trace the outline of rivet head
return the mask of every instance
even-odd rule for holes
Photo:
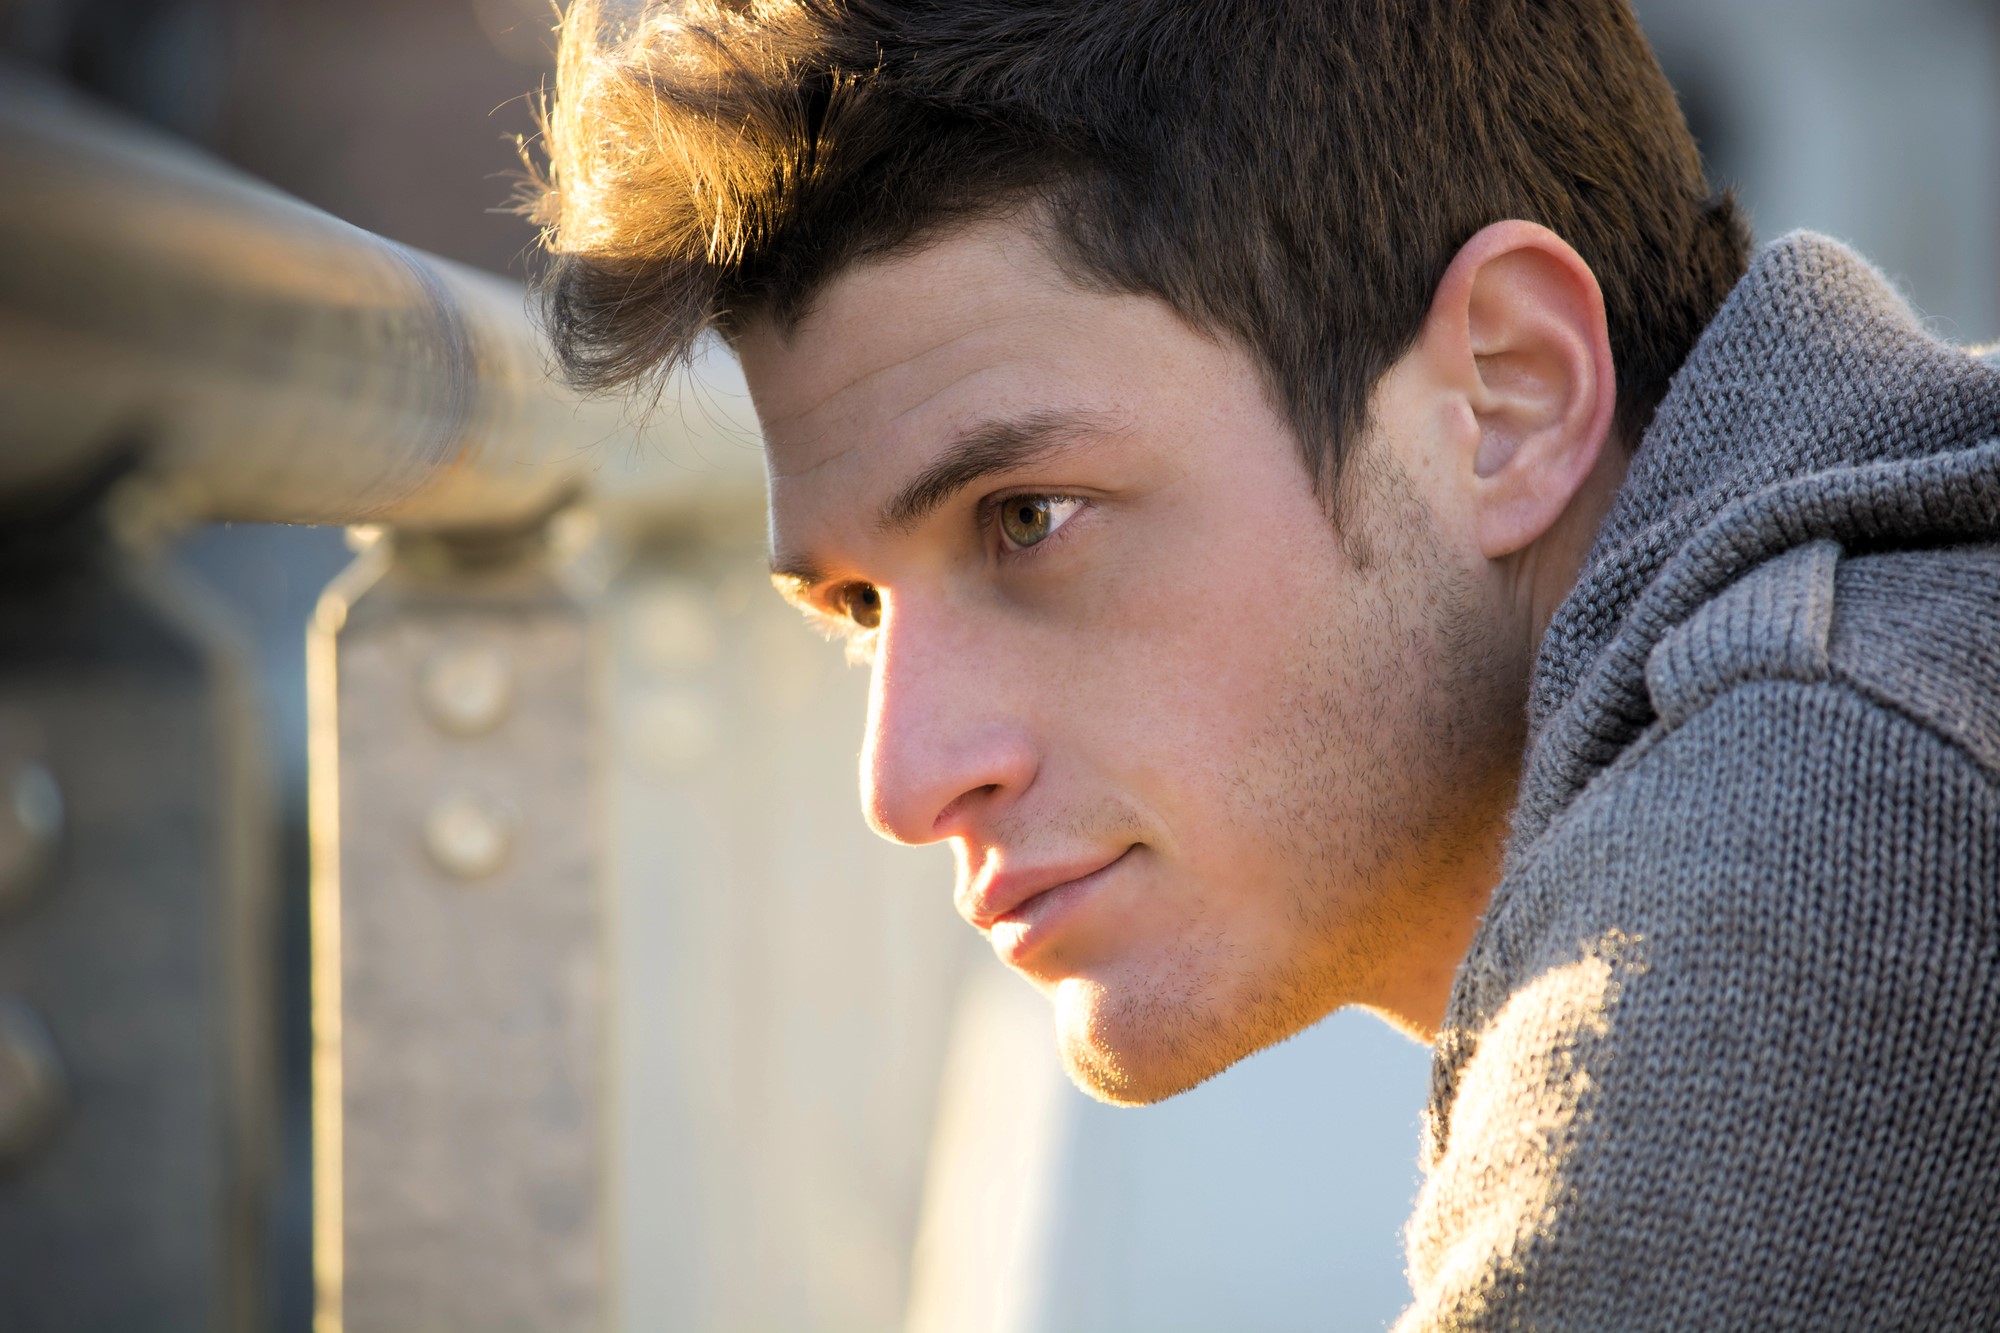
[[[64,807],[60,789],[46,767],[33,761],[13,763],[0,770],[0,907],[25,899],[45,869],[62,834]]]
[[[510,660],[497,649],[482,645],[458,645],[438,651],[423,669],[421,689],[425,711],[435,725],[452,735],[473,736],[489,733],[505,717],[512,703],[515,681]]]
[[[424,824],[424,841],[429,854],[440,867],[457,878],[470,880],[488,877],[501,870],[510,856],[514,838],[513,821],[505,811],[488,801],[465,795],[454,795],[441,800],[431,809]]]
[[[0,996],[0,1162],[11,1162],[26,1155],[42,1142],[68,1102],[67,1080],[49,1032],[34,1008],[15,996]]]

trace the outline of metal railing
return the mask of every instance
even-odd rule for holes
[[[602,1328],[612,1310],[608,974],[595,653],[608,560],[593,584],[558,518],[621,514],[645,538],[755,554],[762,475],[743,400],[718,360],[678,382],[672,401],[696,403],[642,432],[622,404],[580,400],[552,380],[521,287],[368,234],[14,67],[0,71],[0,1328],[248,1329],[263,1326],[261,1239],[274,1131],[268,930],[275,876],[250,666],[237,636],[157,558],[158,531],[210,519],[383,526],[388,533],[326,593],[312,638],[314,1248],[319,1328]],[[685,711],[705,736],[721,729],[706,698]]]
[[[269,1328],[274,1147],[286,1129],[273,1057],[279,817],[263,744],[258,671],[240,629],[175,565],[170,536],[203,520],[368,525],[372,536],[321,597],[308,637],[313,1314],[320,1332],[895,1327],[905,1300],[943,1054],[969,946],[934,889],[939,863],[877,843],[853,814],[852,763],[865,680],[805,633],[765,584],[761,453],[739,375],[719,353],[673,381],[650,422],[552,383],[520,287],[372,236],[18,69],[0,69],[0,1330],[140,1327],[166,1333]]]
[[[122,448],[140,450],[142,469],[167,480],[191,517],[302,523],[384,522],[417,527],[500,526],[532,520],[580,478],[628,463],[634,451],[680,443],[678,426],[641,445],[623,404],[580,400],[551,380],[519,286],[380,238],[286,196],[166,136],[122,121],[22,68],[0,68],[0,501],[73,483]],[[654,468],[655,483],[685,490],[758,481],[751,434],[739,414],[698,467]]]

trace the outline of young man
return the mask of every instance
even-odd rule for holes
[[[1710,195],[1673,98],[1622,0],[786,3],[652,7],[618,25],[573,8],[550,126],[548,314],[559,355],[577,382],[602,388],[656,377],[712,327],[740,354],[767,438],[774,573],[783,592],[873,665],[861,795],[884,837],[954,846],[959,910],[1052,1002],[1061,1053],[1080,1086],[1119,1103],[1169,1097],[1343,1005],[1363,1004],[1436,1045],[1405,1328],[1976,1327],[2000,1318],[2000,374],[1927,336],[1867,264],[1828,240],[1794,235],[1750,257],[1730,202]]]

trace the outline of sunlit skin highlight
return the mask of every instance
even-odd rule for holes
[[[869,823],[893,841],[953,845],[958,910],[1053,1003],[1059,1047],[1077,1083],[1105,1100],[1146,1103],[1177,1092],[1346,1004],[1366,1005],[1417,1036],[1430,1036],[1493,882],[1522,757],[1527,671],[1541,630],[1575,573],[1621,472],[1622,454],[1605,446],[1614,401],[1601,304],[1588,270],[1555,236],[1523,222],[1487,228],[1455,260],[1418,342],[1376,387],[1371,434],[1350,464],[1331,518],[1255,362],[1239,343],[1197,331],[1157,299],[1079,288],[1052,261],[1030,217],[981,223],[839,275],[793,328],[754,321],[736,340],[767,440],[774,572],[780,589],[819,623],[846,634],[872,673],[860,786]]]

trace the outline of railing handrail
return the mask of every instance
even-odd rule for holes
[[[192,517],[307,523],[385,522],[422,527],[498,526],[527,520],[581,484],[699,503],[705,493],[739,499],[758,482],[754,431],[726,358],[712,358],[685,388],[699,410],[668,410],[641,432],[623,402],[579,399],[553,380],[518,284],[387,241],[315,209],[158,132],[131,123],[28,71],[0,66],[0,370],[0,504],[85,476],[119,450],[136,450],[146,471],[168,480]]]

